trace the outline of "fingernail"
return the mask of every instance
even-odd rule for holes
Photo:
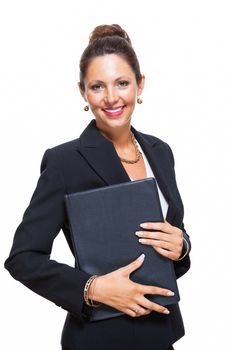
[[[144,243],[145,242],[144,239],[140,239],[138,240],[140,243]]]
[[[170,291],[168,291],[167,294],[167,296],[174,296],[176,294],[174,292]]]
[[[138,260],[143,260],[145,258],[145,254],[141,254],[138,258]]]
[[[166,309],[166,310],[163,311],[164,314],[170,314],[170,311]]]
[[[147,228],[148,224],[147,226],[147,223],[144,223],[140,224],[140,227],[145,228]]]
[[[137,231],[136,230],[135,235],[139,236],[142,235],[141,231]]]

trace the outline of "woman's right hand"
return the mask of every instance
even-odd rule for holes
[[[166,308],[147,299],[144,295],[149,294],[166,296],[168,297],[174,295],[173,291],[153,286],[142,285],[134,282],[129,278],[131,273],[137,269],[143,264],[145,257],[143,253],[141,256],[129,264],[110,273],[99,276],[94,280],[89,289],[89,298],[93,300],[110,306],[132,317],[135,317],[147,315],[154,311],[165,314],[169,314],[169,310]]]

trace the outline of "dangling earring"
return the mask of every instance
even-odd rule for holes
[[[84,108],[84,111],[89,111],[89,106],[87,104]]]
[[[140,104],[144,103],[143,102],[143,101],[139,96],[137,99],[137,103]]]

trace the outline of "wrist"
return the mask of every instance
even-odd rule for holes
[[[85,303],[89,306],[93,307],[97,307],[100,306],[100,303],[96,302],[94,299],[94,290],[96,279],[99,277],[96,275],[92,275],[87,281],[84,288],[84,295],[83,295]]]
[[[99,277],[100,276],[96,276],[90,285],[88,293],[88,298],[94,301],[96,301],[95,289],[96,283]]]
[[[179,261],[183,259],[188,255],[189,251],[190,250],[189,245],[186,239],[183,237],[183,248],[181,254],[181,256],[175,261]]]

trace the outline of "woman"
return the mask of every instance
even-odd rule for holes
[[[143,264],[144,256],[117,270],[105,275],[94,277],[75,268],[50,260],[53,241],[62,228],[72,253],[73,249],[63,195],[75,192],[152,176],[156,176],[163,213],[166,218],[165,223],[142,223],[142,228],[148,229],[136,233],[141,244],[151,245],[155,251],[173,261],[177,278],[183,275],[190,267],[189,253],[190,242],[183,225],[183,205],[176,185],[174,169],[174,160],[171,150],[167,144],[155,137],[138,132],[130,125],[136,102],[141,103],[140,96],[143,90],[145,77],[141,74],[139,64],[127,33],[118,25],[97,26],[91,35],[89,44],[81,56],[79,89],[87,104],[85,110],[90,108],[95,118],[77,139],[47,150],[44,155],[41,166],[41,175],[30,203],[16,232],[12,249],[5,265],[14,278],[20,281],[32,290],[68,311],[62,337],[62,350],[123,349],[148,349],[161,350],[172,349],[172,344],[185,334],[178,304],[174,304],[165,308],[148,300],[146,294],[172,295],[172,291],[156,287],[137,284],[130,280],[130,274]],[[96,322],[89,322],[83,315],[83,307],[85,303],[89,305],[102,303],[124,312],[123,316]]]

